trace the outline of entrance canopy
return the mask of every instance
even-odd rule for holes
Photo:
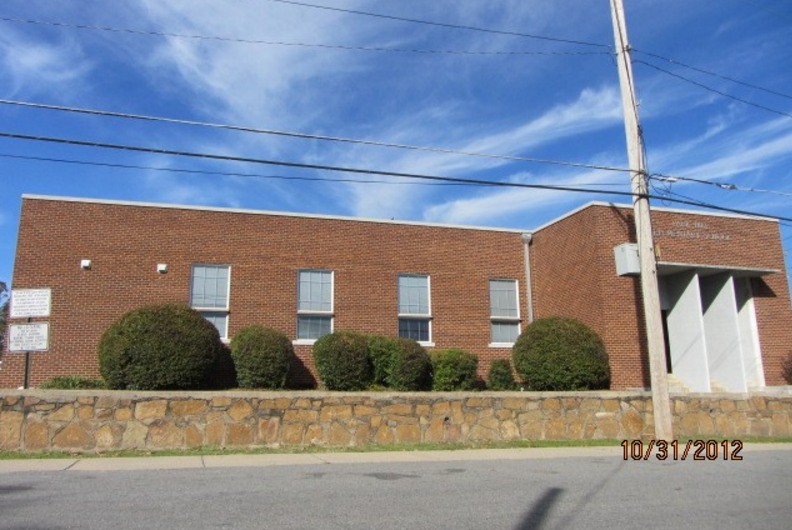
[[[696,273],[699,277],[704,277],[716,274],[724,273],[728,273],[735,278],[742,278],[759,277],[771,274],[780,273],[781,271],[774,269],[769,269],[745,267],[724,266],[680,263],[658,261],[657,266],[658,276],[667,276],[681,272],[692,271]]]
[[[658,267],[660,294],[666,333],[670,372],[688,389],[695,392],[708,392],[716,390],[745,393],[748,389],[765,386],[756,316],[750,279],[780,272],[771,269],[660,262]]]

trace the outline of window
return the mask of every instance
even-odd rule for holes
[[[399,333],[400,337],[413,339],[421,343],[427,344],[431,343],[431,321],[429,277],[425,275],[398,275],[398,303]]]
[[[513,345],[520,333],[520,327],[517,280],[489,280],[490,304],[491,341],[492,345]]]
[[[230,274],[230,266],[197,264],[192,266],[191,294],[190,305],[199,312],[218,329],[221,338],[228,338],[228,321]]]
[[[298,314],[297,339],[301,341],[314,341],[322,336],[332,332],[333,314],[333,272],[324,270],[301,270],[298,276]]]

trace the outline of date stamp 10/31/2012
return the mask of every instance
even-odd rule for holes
[[[621,442],[624,460],[647,461],[652,457],[660,461],[670,460],[677,461],[691,460],[696,461],[714,461],[718,460],[733,461],[740,461],[744,458],[740,453],[743,448],[743,442],[739,440],[688,440],[687,442],[658,440],[651,440],[647,442],[640,440],[625,440]]]

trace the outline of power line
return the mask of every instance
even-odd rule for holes
[[[713,204],[672,191],[668,188],[664,190],[658,190],[662,193],[668,194],[664,197],[660,197],[661,200],[672,202],[682,202],[686,204],[694,205],[706,208],[714,208],[718,209],[719,207]],[[792,221],[792,219],[781,217],[765,216],[778,220],[781,225],[789,227],[792,226],[792,224],[785,223],[782,221]],[[668,196],[669,195],[681,198],[681,201]],[[736,213],[742,213],[738,210],[730,210]],[[746,214],[749,215],[756,215],[754,214]]]
[[[541,55],[574,56],[597,55],[611,55],[607,52],[557,51],[485,51],[434,49],[415,49],[337,45],[313,43],[274,41],[193,34],[186,34],[146,30],[77,24],[54,21],[26,19],[19,19],[8,17],[0,17],[0,22],[20,23],[83,30],[123,33],[141,36],[151,36],[246,44],[317,48],[334,50],[404,53],[440,55],[495,56],[520,56]]]
[[[5,132],[0,132],[0,137],[36,141],[40,141],[80,146],[177,156],[214,160],[238,162],[320,170],[362,174],[380,175],[443,182],[467,183],[491,186],[513,187],[562,191],[588,192],[598,194],[632,196],[632,193],[614,191],[578,188],[571,188],[553,185],[516,183],[475,179],[466,179],[386,171],[292,162],[214,154],[169,150],[164,149],[86,141],[73,139],[27,135]]]
[[[563,186],[540,184],[531,184],[438,176],[367,169],[292,162],[183,151],[104,143],[62,138],[26,135],[0,131],[0,137],[15,139],[46,142],[89,147],[195,158],[213,160],[238,162],[339,172],[390,176],[439,182],[450,182],[476,184],[497,187],[507,187],[596,194],[635,197],[635,193],[586,188],[572,188]],[[792,222],[792,218],[770,215],[709,204],[705,205],[697,202],[677,199],[666,199],[672,202],[705,207],[711,209],[752,216]],[[661,199],[657,195],[645,194],[648,199]]]
[[[727,98],[779,115],[792,118],[792,114],[781,111],[755,103],[721,91],[670,71],[642,60],[633,60],[633,63],[638,64],[642,64],[661,72],[699,87]]]
[[[372,184],[399,185],[448,186],[482,186],[482,184],[434,182],[398,182],[386,180],[367,180],[277,175],[267,175],[252,173],[227,172],[166,167],[162,167],[92,161],[10,154],[0,152],[0,157],[14,159],[102,167],[151,171],[208,175],[250,178],[305,181],[318,181]],[[588,186],[624,186],[624,183],[583,183],[579,184],[565,184],[569,188]]]
[[[621,172],[629,172],[629,168],[622,168],[582,163],[525,157],[493,154],[405,144],[400,144],[367,140],[311,134],[215,123],[170,118],[146,115],[123,113],[110,111],[53,105],[5,99],[0,99],[0,104],[94,115],[157,122],[231,130],[252,133],[273,135],[315,140],[330,141],[373,146],[446,154],[450,154],[503,160],[557,165],[588,169]]]
[[[403,22],[447,28],[480,32],[535,39],[556,42],[586,46],[601,47],[609,50],[610,46],[598,43],[537,35],[510,31],[479,27],[416,19],[363,11],[346,9],[336,7],[312,4],[289,0],[266,0],[272,2],[310,8],[378,18]]]
[[[686,181],[714,186],[726,190],[732,190],[749,192],[773,194],[783,196],[792,197],[792,193],[767,189],[761,189],[741,186],[731,183],[721,183],[710,180],[676,176],[657,173],[649,176],[649,178],[663,182],[672,183],[676,181]]]
[[[792,95],[790,95],[773,90],[743,81],[711,71],[683,63],[680,61],[652,53],[633,48],[631,51],[657,59],[701,73],[715,77],[738,84],[774,95],[792,100]]]

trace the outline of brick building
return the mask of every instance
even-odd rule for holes
[[[49,322],[49,350],[31,354],[30,386],[63,374],[98,377],[97,345],[103,331],[127,310],[163,301],[189,303],[215,324],[226,339],[247,325],[260,324],[281,330],[293,339],[297,356],[296,376],[304,385],[316,384],[310,348],[317,337],[334,329],[413,337],[429,348],[461,347],[479,355],[482,377],[493,359],[510,357],[513,340],[532,319],[559,314],[579,318],[601,335],[611,357],[612,389],[647,388],[649,381],[638,281],[634,274],[617,275],[613,248],[633,240],[632,208],[593,202],[533,231],[472,227],[243,210],[24,195],[13,281],[14,290],[51,288],[51,317],[40,319]],[[782,363],[792,351],[792,314],[778,224],[739,216],[656,209],[654,215],[669,364],[679,384],[694,391],[731,390],[782,384]],[[18,387],[24,383],[24,354],[5,353],[0,371],[0,387]]]

